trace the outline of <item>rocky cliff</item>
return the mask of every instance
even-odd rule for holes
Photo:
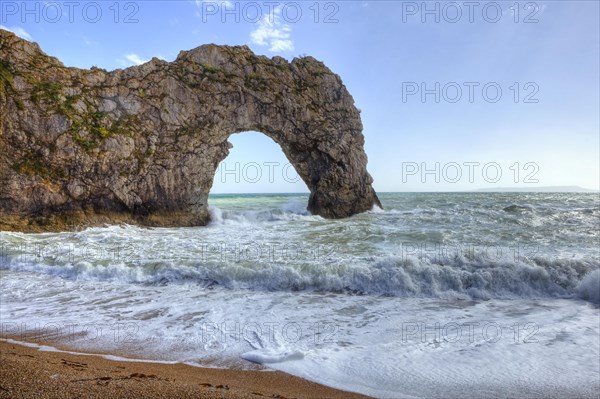
[[[260,131],[277,142],[311,192],[308,208],[311,212],[329,218],[342,218],[371,209],[379,201],[371,185],[372,179],[366,170],[367,158],[363,148],[364,140],[359,112],[340,78],[313,57],[296,58],[290,63],[280,57],[257,56],[246,46],[237,47],[205,45],[190,51],[182,51],[173,63],[154,59],[144,65],[110,72],[95,68],[87,70],[66,67],[58,60],[43,53],[37,44],[26,41],[0,29],[0,230],[38,231],[63,229],[107,223],[132,223],[153,226],[186,226],[205,225],[209,220],[207,200],[217,166],[227,155],[231,146],[227,140],[231,134],[246,131]]]

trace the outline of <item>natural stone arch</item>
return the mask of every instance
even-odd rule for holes
[[[44,54],[37,45],[23,40],[6,31],[0,31],[0,76],[2,80],[0,96],[1,131],[0,144],[0,227],[24,229],[23,220],[59,228],[69,221],[75,223],[130,222],[160,226],[190,226],[206,224],[208,220],[207,199],[217,166],[229,153],[229,135],[249,130],[263,133],[277,142],[311,192],[308,208],[312,213],[329,218],[342,218],[371,209],[374,204],[380,205],[367,170],[360,114],[340,78],[313,57],[296,58],[290,63],[280,57],[269,58],[255,55],[249,48],[207,45],[181,54],[171,63],[155,59],[141,66],[110,72],[95,68],[88,70],[64,67],[59,61]]]

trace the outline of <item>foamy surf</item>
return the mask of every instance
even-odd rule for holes
[[[304,358],[304,354],[299,351],[294,351],[290,352],[286,351],[282,352],[274,349],[268,350],[257,350],[244,353],[240,356],[241,358],[255,363],[262,364],[269,364],[278,363],[296,360],[301,360]]]
[[[207,291],[189,283],[158,286],[120,284],[100,285],[96,282],[67,280],[5,270],[1,272],[3,335],[23,336],[23,340],[57,338],[63,345],[92,352],[127,353],[129,357],[214,366],[252,368],[242,362],[257,363],[331,386],[384,398],[409,397],[459,397],[467,385],[477,397],[514,396],[530,388],[536,397],[593,397],[597,391],[598,325],[598,307],[573,299],[452,300],[382,297],[359,295],[247,291],[216,288]]]
[[[0,312],[2,335],[30,340],[56,338],[57,345],[89,352],[110,352],[138,358],[209,366],[252,368],[257,363],[335,387],[384,398],[413,397],[461,397],[468,389],[475,397],[598,397],[600,256],[598,250],[600,216],[597,196],[564,194],[447,194],[381,194],[385,208],[343,220],[326,220],[305,212],[307,196],[230,196],[211,198],[211,223],[208,227],[173,229],[148,229],[132,226],[112,226],[65,233],[24,234],[0,232]]]
[[[437,257],[397,257],[345,258],[336,260],[330,248],[324,248],[321,253],[312,253],[301,259],[286,259],[282,253],[278,263],[274,252],[266,256],[262,263],[236,256],[236,252],[212,256],[201,251],[194,255],[194,245],[182,245],[180,252],[187,251],[186,259],[176,260],[177,254],[172,260],[136,258],[123,262],[114,262],[109,259],[99,259],[94,261],[62,262],[57,261],[44,263],[27,260],[29,254],[15,253],[8,255],[0,269],[31,272],[73,280],[100,281],[119,283],[161,285],[167,284],[194,283],[200,287],[217,286],[230,289],[242,289],[262,291],[305,291],[409,297],[473,299],[558,298],[578,297],[598,303],[598,295],[594,294],[600,289],[598,281],[600,262],[592,259],[556,259],[540,257],[515,261],[511,259],[491,260],[481,254],[471,258],[463,256]],[[319,259],[322,254],[330,259]],[[273,248],[262,248],[266,251]]]
[[[320,216],[312,215],[305,209],[305,206],[293,202],[284,205],[277,209],[238,211],[224,211],[215,206],[209,206],[209,213],[211,217],[210,226],[221,225],[234,225],[245,226],[263,223],[292,221],[297,220],[323,220]]]

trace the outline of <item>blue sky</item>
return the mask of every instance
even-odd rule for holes
[[[434,2],[378,1],[302,2],[114,1],[28,2],[3,0],[0,4],[0,25],[40,44],[44,51],[62,60],[66,65],[87,68],[93,65],[111,70],[141,63],[155,56],[170,61],[180,52],[207,43],[250,46],[256,53],[269,56],[280,55],[290,60],[305,53],[323,61],[336,73],[340,75],[362,112],[369,166],[377,191],[458,191],[484,188],[577,185],[598,190],[600,182],[599,56],[599,5],[598,1],[480,2]],[[234,148],[222,167],[227,173],[217,173],[213,192],[290,192],[307,191],[303,183],[297,181],[278,145],[259,133],[244,133],[230,137]]]

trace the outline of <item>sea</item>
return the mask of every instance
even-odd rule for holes
[[[559,193],[380,193],[383,207],[344,220],[329,220],[307,213],[308,194],[211,195],[209,199],[212,221],[208,226],[193,228],[148,228],[125,225],[82,229],[70,232],[31,234],[0,232],[0,339],[24,341],[48,351],[56,347],[131,359],[186,363],[199,366],[283,371],[324,385],[381,398],[497,398],[598,397],[600,390],[600,200],[599,194]]]

